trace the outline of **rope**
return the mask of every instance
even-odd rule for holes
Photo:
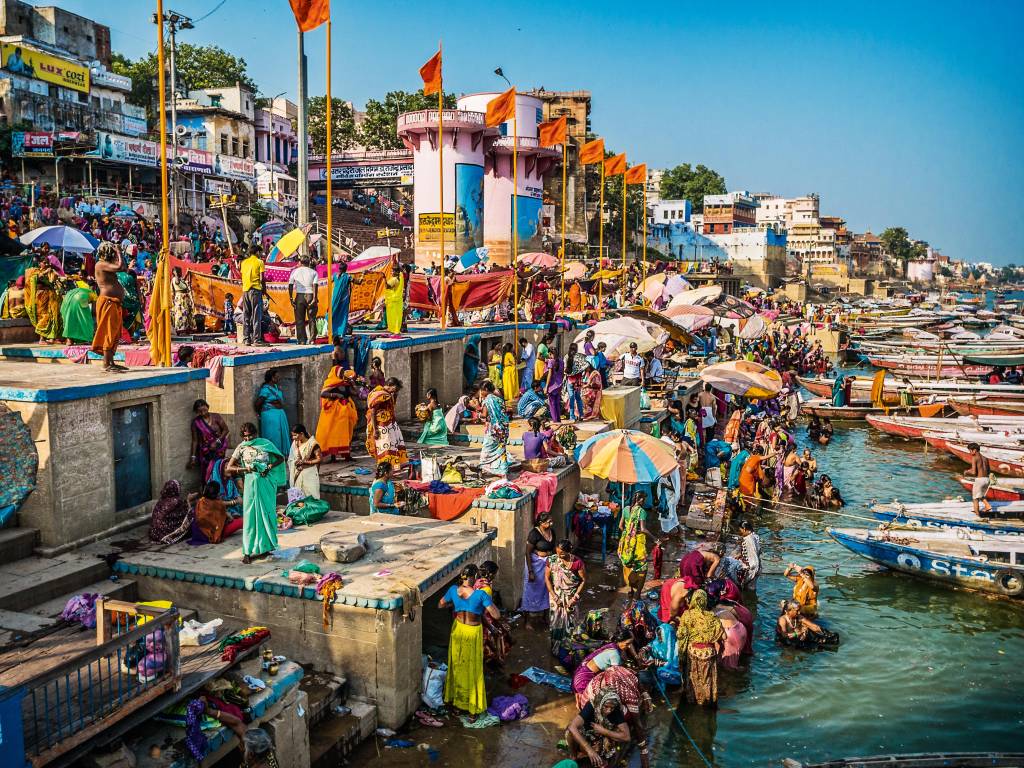
[[[707,768],[714,768],[712,762],[707,758],[689,733],[684,724],[677,711],[673,709],[670,701],[660,679],[655,673],[653,676],[657,686],[671,712],[676,722],[690,743],[694,750]]]
[[[824,510],[803,505],[795,504],[791,502],[778,501],[755,496],[750,496],[742,494],[736,494],[741,498],[752,501],[761,501],[778,506],[784,506],[818,513],[825,512],[832,515],[876,523],[879,521],[875,518],[832,510]],[[788,514],[784,512],[781,514]]]

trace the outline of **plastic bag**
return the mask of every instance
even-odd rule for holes
[[[291,570],[312,574],[319,574],[321,570],[319,566],[307,560],[304,559],[299,561],[296,565],[292,566]]]
[[[209,644],[216,640],[216,629],[223,624],[222,619],[218,618],[211,621],[204,623],[194,620],[189,620],[185,622],[179,632],[179,645],[184,646],[197,646]]]
[[[317,522],[323,518],[329,510],[329,502],[308,497],[300,501],[291,503],[286,507],[285,514],[290,517],[295,525],[310,525]]]
[[[429,708],[434,709],[440,708],[444,704],[443,697],[444,687],[448,669],[446,664],[433,662],[425,657],[425,661],[422,682],[422,700]]]

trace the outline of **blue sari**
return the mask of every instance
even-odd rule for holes
[[[336,277],[334,281],[332,299],[332,337],[344,337],[348,331],[348,325],[352,278],[346,271]]]
[[[504,402],[492,392],[484,400],[483,404],[486,412],[487,422],[483,444],[480,455],[480,469],[490,474],[505,477],[511,464],[508,456],[507,447],[509,432],[509,420],[504,408]]]
[[[832,405],[838,407],[843,407],[847,405],[845,396],[844,385],[845,373],[838,372],[832,386]]]
[[[260,433],[262,437],[270,441],[282,455],[287,456],[291,444],[287,415],[283,409],[284,397],[282,390],[274,384],[264,384],[259,390],[257,398],[262,400],[260,415]]]

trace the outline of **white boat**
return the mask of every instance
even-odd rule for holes
[[[985,516],[975,515],[972,502],[957,500],[945,500],[937,503],[914,503],[908,504],[895,501],[891,503],[873,505],[870,510],[876,519],[894,526],[916,529],[947,528],[964,528],[994,534],[1020,536],[1024,535],[1024,501],[996,501],[991,503],[993,514]]]

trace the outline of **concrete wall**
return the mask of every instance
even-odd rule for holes
[[[203,395],[205,383],[201,378],[187,382],[139,388],[68,401],[48,403],[5,401],[15,411],[19,412],[34,437],[39,455],[37,486],[18,513],[22,525],[39,529],[41,547],[55,548],[92,538],[131,523],[149,512],[151,503],[119,511],[115,507],[112,413],[113,409],[140,404],[150,404],[152,491],[154,500],[167,479],[179,479],[191,491],[199,481],[195,472],[185,472],[190,452],[190,417],[193,401]]]

